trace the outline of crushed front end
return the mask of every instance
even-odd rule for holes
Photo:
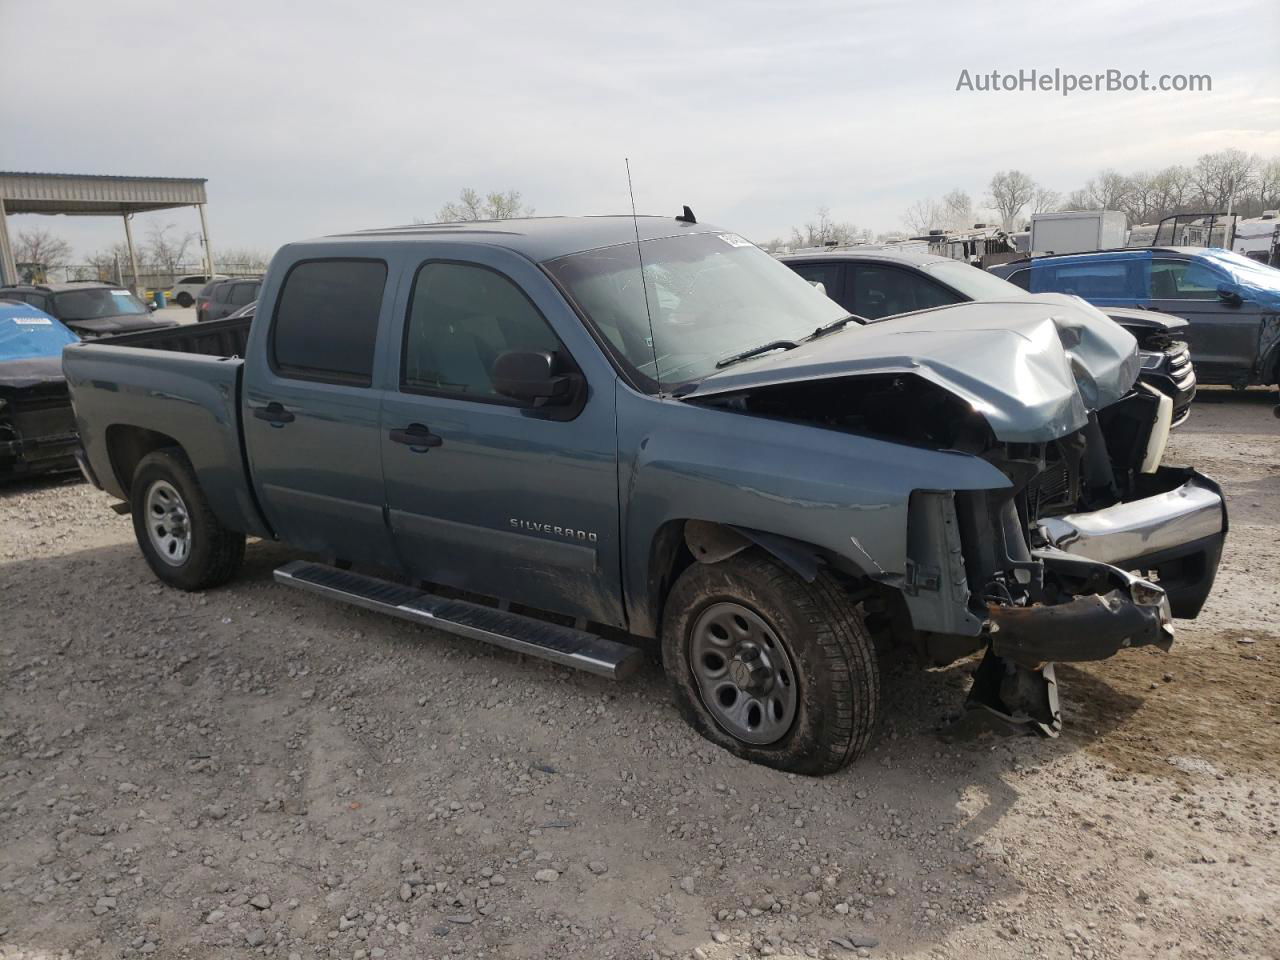
[[[925,513],[953,510],[959,553],[952,588],[983,623],[976,648],[987,647],[967,704],[1052,734],[1061,726],[1052,663],[1102,660],[1130,647],[1155,646],[1168,650],[1174,638],[1173,618],[1197,617],[1212,588],[1228,526],[1225,500],[1217,483],[1193,469],[1160,466],[1170,414],[1168,402],[1139,387],[1077,430],[1056,440],[1034,444],[992,444],[980,454],[1004,473],[1013,485],[1003,490],[913,495],[912,528],[920,532],[912,546],[921,566],[938,544],[926,531],[937,526]],[[925,634],[918,641],[933,661],[945,662],[959,653],[953,638]],[[914,589],[936,582],[927,573],[909,578]]]

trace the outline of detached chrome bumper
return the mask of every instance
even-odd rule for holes
[[[1198,614],[1212,588],[1228,526],[1227,510],[1220,487],[1211,479],[1192,469],[1165,467],[1142,480],[1141,498],[1097,511],[1041,520],[1038,527],[1045,546],[1128,570],[1158,571],[1160,587],[1168,594],[1173,616],[1192,618]]]

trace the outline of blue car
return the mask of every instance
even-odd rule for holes
[[[54,318],[27,303],[0,299],[0,480],[18,475],[77,469],[74,455],[78,442],[74,417],[61,365],[62,347],[79,341],[77,335]]]
[[[1028,258],[990,267],[990,271],[1031,292],[1061,292],[1075,294],[1099,307],[1141,307],[1184,318],[1190,323],[1186,332],[1199,381],[1243,388],[1255,384],[1270,385],[1280,383],[1280,270],[1223,249],[1190,247],[1154,247]]]

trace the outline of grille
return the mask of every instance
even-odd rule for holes
[[[1170,376],[1180,388],[1188,384],[1194,377],[1194,373],[1189,350],[1187,344],[1181,341],[1174,341],[1164,350],[1169,361]]]

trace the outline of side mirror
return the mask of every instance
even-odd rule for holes
[[[500,394],[535,407],[569,405],[576,399],[582,380],[579,374],[557,372],[559,358],[554,352],[510,351],[499,355],[494,363],[491,374],[494,387]]]
[[[1235,287],[1229,284],[1224,283],[1217,286],[1217,292],[1220,299],[1229,306],[1236,307],[1240,306],[1243,302],[1243,298]]]
[[[149,309],[151,312],[155,312],[158,308],[157,303],[153,300],[148,303]]]

